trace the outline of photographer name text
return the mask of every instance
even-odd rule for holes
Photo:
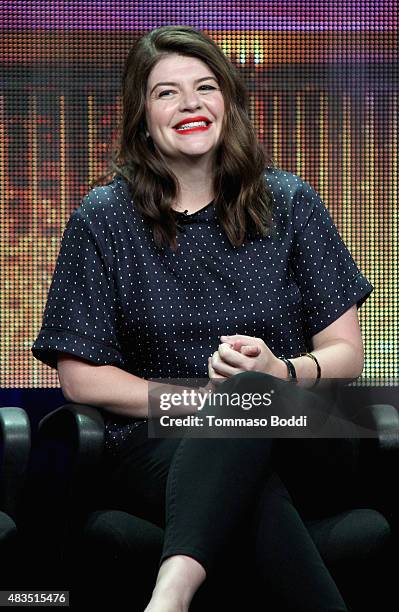
[[[206,426],[211,427],[255,427],[259,428],[274,427],[307,427],[307,416],[293,416],[286,418],[282,418],[276,415],[270,415],[266,418],[223,418],[212,415],[208,415],[201,417],[194,415],[190,415],[183,417],[174,417],[167,415],[163,415],[159,420],[161,427],[202,427]]]

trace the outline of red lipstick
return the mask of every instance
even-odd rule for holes
[[[210,124],[206,126],[200,126],[187,129],[183,130],[176,130],[179,135],[184,135],[189,134],[195,132],[203,132],[209,130],[211,124]]]
[[[202,122],[211,123],[211,121],[205,116],[196,116],[194,117],[188,117],[184,119],[177,123],[174,127],[175,129],[181,126],[182,125],[193,122],[197,122],[201,121]]]
[[[192,117],[182,120],[173,127],[180,135],[189,134],[194,132],[198,132],[205,131],[209,129],[211,124],[210,120],[204,116],[195,116],[197,117]],[[184,126],[190,123],[205,123],[205,125],[198,125],[187,128],[184,128]]]

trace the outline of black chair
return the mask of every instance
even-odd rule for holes
[[[163,531],[155,525],[115,508],[102,495],[101,481],[104,438],[104,423],[101,411],[94,407],[76,404],[66,404],[41,420],[39,428],[42,439],[69,445],[69,465],[61,507],[65,509],[62,530],[61,543],[62,571],[67,572],[80,598],[92,604],[95,590],[100,601],[108,596],[118,609],[142,610],[149,599],[157,571],[163,536]],[[305,521],[310,533],[352,610],[385,610],[393,580],[388,574],[392,565],[392,533],[397,530],[395,498],[392,494],[397,477],[396,469],[399,450],[399,418],[397,410],[389,405],[364,406],[364,418],[379,433],[375,439],[363,440],[345,440],[344,449],[356,471],[358,490],[351,497],[351,505],[342,510],[346,503],[341,500],[341,511],[334,508],[329,516]],[[248,581],[243,604],[234,592],[229,609],[250,609],[249,598],[253,589]],[[216,609],[220,609],[216,595],[212,600]],[[198,610],[210,608],[199,605]]]
[[[107,593],[113,610],[124,609],[124,596],[120,589],[114,589],[113,585],[123,584],[124,580],[135,592],[130,610],[142,610],[147,603],[156,578],[158,560],[162,550],[163,532],[159,527],[137,517],[111,508],[102,510],[101,491],[102,461],[104,437],[104,422],[101,412],[93,407],[76,404],[67,404],[44,417],[39,424],[39,445],[45,456],[46,473],[36,487],[40,491],[34,512],[40,519],[45,539],[41,538],[46,569],[51,575],[53,581],[70,590],[70,607],[75,607],[104,605]]]
[[[0,411],[0,536],[0,577],[1,587],[5,590],[13,588],[18,584],[24,574],[23,569],[28,570],[23,564],[23,544],[19,527],[21,496],[25,485],[30,456],[31,442],[31,433],[29,420],[25,411],[17,407],[2,407]]]

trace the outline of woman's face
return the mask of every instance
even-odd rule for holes
[[[146,119],[148,131],[157,149],[167,158],[178,159],[190,157],[197,158],[213,156],[219,143],[224,115],[224,100],[215,74],[204,62],[196,58],[173,54],[169,54],[159,60],[150,73],[147,84],[146,101]],[[193,121],[199,125],[189,126]]]

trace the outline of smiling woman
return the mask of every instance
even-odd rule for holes
[[[127,57],[122,78],[122,115],[118,141],[107,172],[92,183],[91,187],[105,183],[116,174],[124,177],[133,200],[151,228],[157,245],[177,249],[177,219],[173,210],[194,212],[212,201],[223,228],[232,246],[242,244],[248,231],[265,237],[270,229],[272,206],[272,195],[263,177],[264,167],[273,165],[271,159],[258,141],[248,114],[248,93],[235,67],[229,62],[220,48],[205,34],[188,27],[164,26],[151,31],[134,44]],[[175,130],[178,123],[196,120],[201,116],[210,126],[203,128]]]
[[[194,212],[214,199],[213,173],[216,166],[216,155],[221,140],[224,117],[224,99],[216,77],[205,63],[197,58],[174,54],[169,54],[159,60],[150,73],[147,85],[146,111],[147,137],[151,137],[155,150],[164,160],[177,179],[180,189],[180,193],[172,208]],[[172,78],[179,80],[173,83]]]
[[[263,438],[208,439],[149,438],[149,379],[212,378],[204,389],[213,398],[215,383],[220,393],[241,395],[273,389],[287,399],[289,416],[311,401],[318,409],[317,396],[305,388],[323,378],[353,378],[361,373],[364,355],[357,311],[373,288],[357,267],[317,192],[299,176],[274,167],[258,142],[248,114],[247,92],[235,68],[211,39],[190,27],[166,26],[147,33],[136,42],[127,58],[122,81],[123,108],[119,139],[109,168],[113,179],[93,188],[72,214],[65,229],[41,329],[32,349],[34,356],[57,369],[66,400],[99,407],[104,412],[106,474],[102,482],[107,489],[109,504],[154,522],[166,530],[158,577],[147,612],[185,612],[204,578],[217,575],[229,560],[229,542],[236,542],[237,534],[243,534],[249,551],[246,558],[268,608],[271,587],[279,601],[269,609],[315,612],[347,610],[341,596],[322,560],[283,482],[272,471],[281,468],[271,461],[271,439]],[[314,450],[310,444],[290,459],[296,464]],[[183,406],[181,415],[193,415],[196,406]],[[232,556],[241,571],[240,547]],[[203,411],[213,408],[209,399]]]

